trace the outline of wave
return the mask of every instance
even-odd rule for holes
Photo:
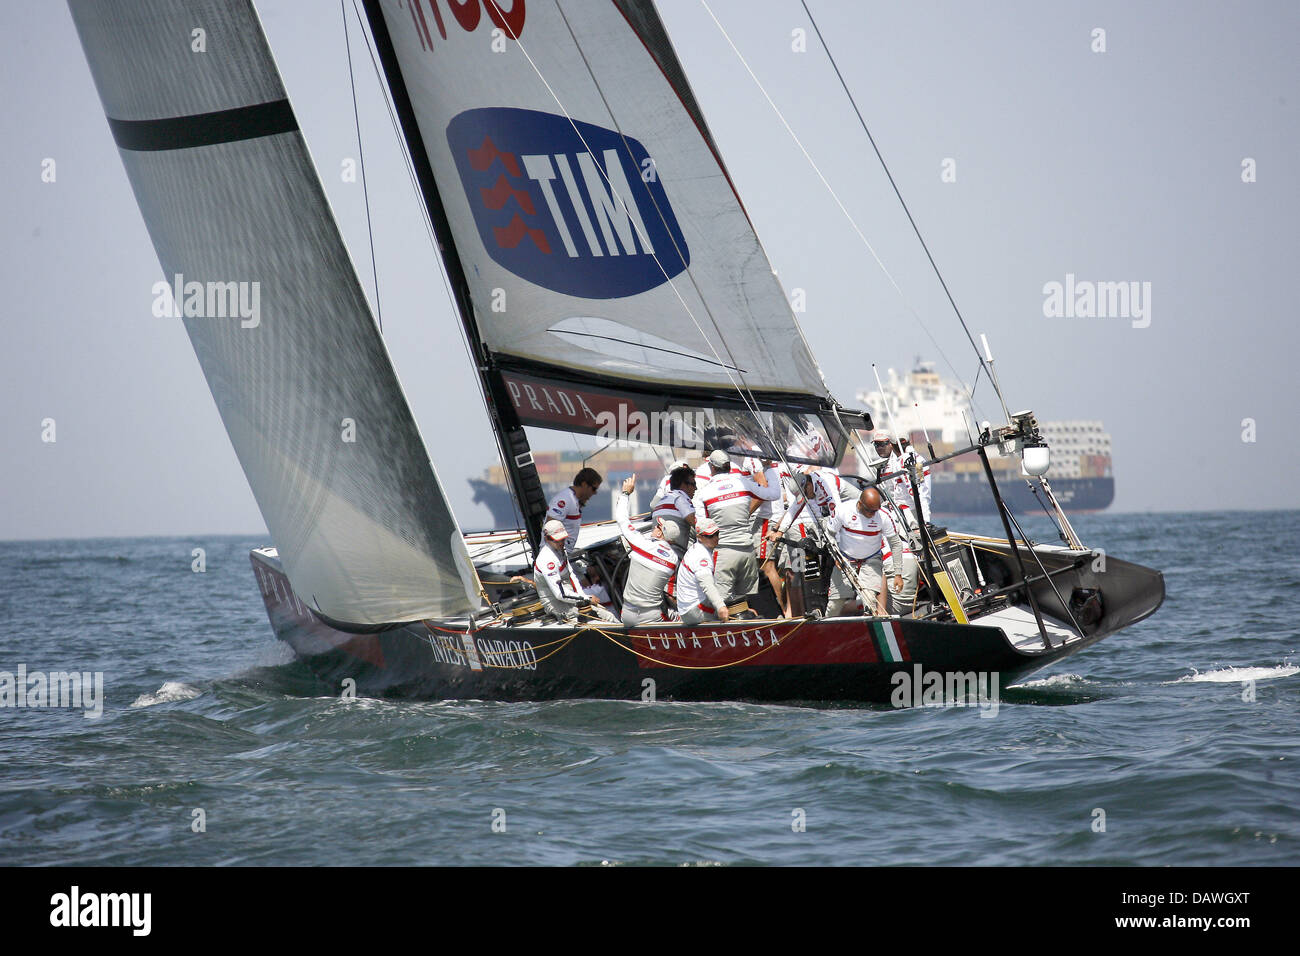
[[[1173,681],[1166,681],[1165,684],[1195,683],[1201,682],[1220,683],[1238,683],[1249,680],[1258,681],[1286,677],[1300,673],[1300,666],[1289,664],[1284,664],[1271,667],[1240,667],[1230,666],[1201,673],[1194,668],[1192,674],[1184,676]]]
[[[1015,684],[1019,688],[1056,688],[1068,686],[1076,686],[1088,682],[1082,675],[1072,674],[1059,674]]]
[[[167,681],[154,693],[140,695],[130,706],[134,708],[194,699],[202,694],[202,690],[182,682]]]

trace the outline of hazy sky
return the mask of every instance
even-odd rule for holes
[[[1300,202],[1293,169],[1299,152],[1296,3],[808,2],[973,332],[988,332],[1012,410],[1032,406],[1042,418],[1101,418],[1113,436],[1117,511],[1296,507],[1300,375],[1294,302]],[[265,529],[180,322],[151,316],[152,286],[161,273],[65,6],[48,3],[0,5],[6,110],[0,113],[0,262],[7,298],[0,360],[1,538],[257,532]],[[737,187],[784,286],[807,293],[801,323],[835,393],[848,404],[871,382],[870,362],[905,369],[917,355],[940,359],[914,312],[967,380],[977,363],[797,0],[709,0],[709,4],[902,289],[900,299],[698,0],[664,0],[660,10]],[[462,526],[486,526],[489,514],[472,503],[466,479],[496,461],[495,447],[372,70],[351,24],[387,343]],[[373,290],[361,185],[341,181],[340,163],[357,152],[341,12],[330,0],[257,2],[292,102],[366,287]],[[1146,318],[1045,317],[1045,284],[1084,281],[1150,283]],[[42,420],[55,419],[57,441],[42,442]],[[795,29],[807,29],[807,52],[793,50]],[[56,181],[42,182],[43,160],[55,160]],[[1243,183],[1244,160],[1253,160],[1257,182]],[[1253,419],[1256,441],[1243,441],[1243,419]],[[1105,52],[1093,52],[1095,29],[1105,30]],[[940,176],[950,158],[957,181]]]

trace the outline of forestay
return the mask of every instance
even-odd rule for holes
[[[180,289],[183,320],[223,420],[295,591],[314,608],[335,621],[369,624],[462,616],[479,605],[478,584],[458,528],[424,448],[327,203],[251,4],[244,0],[217,3],[194,0],[71,0],[73,16],[120,152],[168,283]]]

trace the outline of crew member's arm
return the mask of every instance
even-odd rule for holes
[[[765,474],[760,471],[754,474],[752,478],[743,475],[738,476],[743,484],[753,497],[750,503],[750,511],[751,515],[765,501],[777,500],[781,493],[779,482],[774,481],[769,483]]]
[[[893,577],[893,591],[901,592],[903,585],[901,571],[903,555],[909,553],[906,543],[899,533],[897,524],[889,514],[882,508],[878,513],[882,528],[883,541],[882,546],[882,574],[884,578]]]
[[[751,516],[762,505],[764,500],[759,498],[754,495],[754,489],[762,487],[766,487],[766,478],[761,472],[747,473],[743,472],[739,475],[744,481],[748,482],[747,488],[749,488],[751,495],[749,503],[749,512]],[[763,482],[760,484],[759,478]]]
[[[888,576],[884,568],[892,565],[892,552],[889,542],[888,532],[882,522],[881,544],[882,552],[882,567],[881,580],[877,602],[877,611],[879,616],[886,616],[888,612],[887,592]],[[901,589],[901,579],[897,589]]]
[[[712,571],[712,562],[708,559],[700,561],[700,566],[694,569],[701,591],[710,605],[714,608],[720,620],[726,622],[729,618],[729,612],[724,597],[716,584]]]
[[[647,540],[646,536],[631,525],[629,516],[630,504],[630,496],[635,488],[636,478],[631,476],[623,481],[621,492],[614,500],[614,517],[625,540],[647,550],[654,550],[655,544]]]

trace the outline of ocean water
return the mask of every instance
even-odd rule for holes
[[[205,538],[0,542],[0,670],[103,672],[103,715],[88,719],[80,709],[0,709],[0,846],[8,863],[43,865],[736,864],[1278,865],[1300,862],[1300,556],[1261,543],[1300,541],[1300,512],[1080,516],[1075,524],[1087,544],[1165,571],[1168,599],[1157,615],[1004,692],[997,712],[970,707],[912,709],[570,701],[541,703],[421,702],[336,698],[274,640],[246,556],[265,539]],[[955,527],[996,532],[997,522],[963,519]],[[206,551],[206,571],[190,569],[196,547]],[[1039,521],[1030,533],[1050,541]]]

